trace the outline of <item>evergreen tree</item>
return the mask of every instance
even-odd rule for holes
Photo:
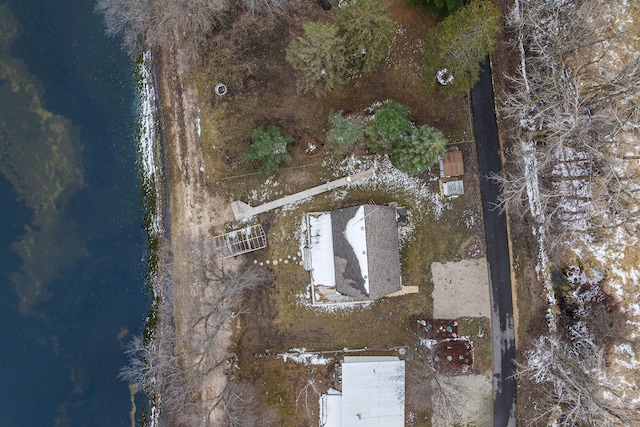
[[[410,119],[411,110],[408,106],[402,105],[391,100],[375,110],[373,119],[365,131],[367,138],[367,145],[373,150],[378,152],[391,153],[393,148],[400,142],[411,135],[413,125]]]
[[[453,95],[462,95],[467,94],[479,79],[481,64],[485,59],[495,48],[496,40],[501,28],[500,21],[500,12],[490,0],[472,0],[469,4],[458,10],[429,31],[425,45],[425,66],[424,71],[428,86],[436,87],[439,83],[441,91]]]
[[[446,149],[447,140],[441,132],[426,125],[414,129],[410,136],[399,141],[392,151],[391,155],[391,159],[395,167],[406,172],[415,174],[422,173],[438,161],[438,158],[444,156]]]
[[[417,5],[421,7],[421,9],[428,11],[436,18],[440,19],[450,15],[455,12],[460,8],[462,4],[462,0],[405,0],[405,4],[410,6]]]
[[[368,74],[374,69],[376,65],[388,55],[395,33],[396,27],[390,17],[388,7],[379,0],[352,0],[349,4],[339,9],[336,15],[337,24],[345,44],[346,54],[350,63],[349,70],[350,75],[357,75],[361,73]]]
[[[287,145],[294,140],[291,136],[284,133],[277,126],[270,126],[266,129],[260,128],[255,128],[251,135],[251,145],[245,154],[245,158],[249,160],[258,160],[262,163],[259,169],[261,173],[269,173],[276,172],[282,162],[289,164],[292,162],[292,158],[287,149]]]
[[[304,24],[304,35],[298,37],[291,42],[286,50],[286,59],[294,69],[300,72],[297,84],[298,90],[303,93],[312,92],[318,97],[327,91],[340,87],[346,80],[346,65],[345,45],[343,39],[338,33],[338,27],[332,24],[317,22],[309,22]]]

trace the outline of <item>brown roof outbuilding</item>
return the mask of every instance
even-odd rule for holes
[[[441,177],[447,177],[460,176],[464,175],[464,168],[462,152],[460,151],[452,151],[447,153],[441,164]]]

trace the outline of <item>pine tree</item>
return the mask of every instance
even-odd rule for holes
[[[336,15],[337,25],[345,43],[346,54],[350,63],[349,71],[350,75],[367,74],[371,72],[379,62],[387,56],[394,38],[396,27],[390,17],[388,7],[379,0],[352,0],[348,5],[340,8]]]
[[[439,73],[449,78],[440,82],[440,88],[443,92],[453,95],[462,95],[467,94],[479,79],[481,64],[490,53],[494,50],[498,34],[501,30],[500,19],[500,12],[490,0],[472,0],[472,2],[444,20],[429,31],[426,42],[424,73],[429,86],[435,87],[439,84],[436,78]]]
[[[374,117],[365,131],[367,138],[367,145],[375,151],[390,153],[397,144],[402,140],[410,136],[413,128],[413,125],[410,119],[411,110],[408,106],[402,105],[391,100],[375,110]]]
[[[458,10],[462,4],[462,0],[405,0],[405,4],[411,6],[416,5],[420,6],[424,10],[429,11],[434,17],[439,19],[444,18],[450,15]]]
[[[261,164],[259,171],[262,173],[269,173],[276,172],[282,162],[289,164],[293,160],[287,149],[287,145],[294,140],[291,136],[284,133],[277,126],[270,126],[266,129],[260,128],[255,128],[251,135],[251,146],[245,154],[245,158],[249,160],[259,160]]]
[[[286,59],[294,69],[300,72],[297,84],[298,90],[303,93],[312,92],[318,97],[329,90],[335,89],[344,84],[346,77],[346,65],[345,45],[343,39],[338,33],[338,27],[332,24],[317,22],[309,22],[304,24],[304,35],[298,37],[291,42],[286,50]]]
[[[401,139],[391,152],[391,159],[395,167],[406,172],[415,174],[422,173],[438,161],[438,158],[444,156],[446,149],[447,140],[441,132],[426,125],[414,128],[409,138]]]
[[[330,129],[327,133],[326,140],[329,146],[333,146],[337,154],[343,154],[350,149],[355,143],[357,141],[362,139],[364,135],[363,128],[357,123],[344,117],[341,111],[334,111],[332,110],[329,115],[328,122]]]

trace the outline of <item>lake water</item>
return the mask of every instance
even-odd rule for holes
[[[141,334],[151,301],[145,287],[147,249],[135,137],[137,112],[134,65],[121,51],[117,41],[104,37],[101,17],[94,13],[94,0],[9,0],[0,7],[0,427],[29,426],[130,426],[132,402],[128,385],[117,378],[119,369],[127,363],[122,349],[132,334]],[[145,403],[138,397],[138,408]]]

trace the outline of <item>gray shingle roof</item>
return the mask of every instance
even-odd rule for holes
[[[337,210],[331,212],[336,286],[336,290],[342,294],[362,300],[375,300],[402,289],[399,249],[399,242],[395,208],[386,206],[364,205],[364,225],[366,233],[366,251],[368,271],[363,273],[354,250],[345,237],[345,231],[347,224],[356,214],[360,206],[349,207]],[[364,275],[368,276],[369,286],[369,294],[365,288]]]

